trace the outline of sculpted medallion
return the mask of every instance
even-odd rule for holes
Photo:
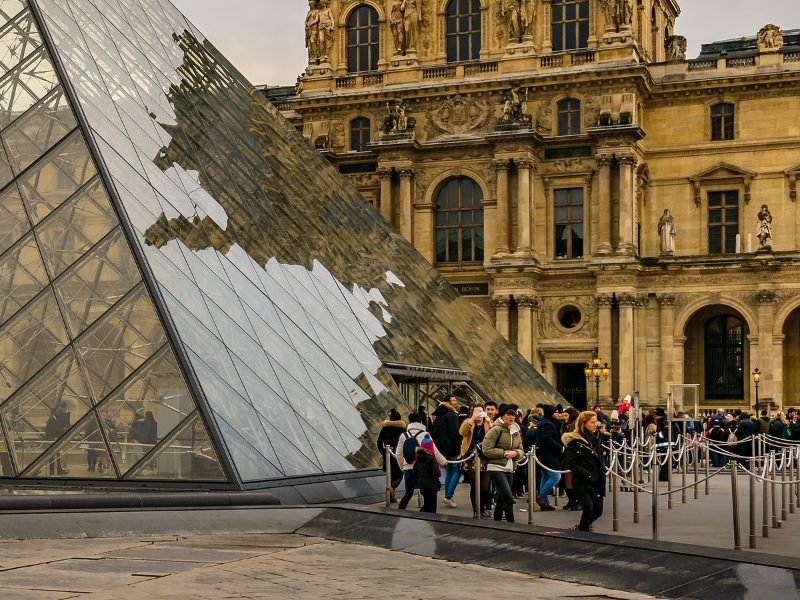
[[[429,139],[445,135],[464,135],[480,130],[487,125],[494,111],[494,106],[488,101],[463,97],[459,94],[447,99],[440,105],[428,111],[426,129]]]

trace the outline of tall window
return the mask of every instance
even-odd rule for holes
[[[589,28],[589,0],[552,0],[552,42],[554,51],[561,51],[588,48]]]
[[[370,120],[368,118],[361,117],[353,119],[350,123],[350,151],[363,151],[367,150],[367,146],[371,140]]]
[[[572,188],[570,189],[558,189],[554,191],[554,217],[555,245],[554,254],[556,259],[571,259],[583,257],[584,222],[583,203],[583,188]]]
[[[711,136],[712,140],[734,140],[734,118],[735,116],[734,105],[729,103],[721,103],[714,105],[711,109]]]
[[[481,44],[481,25],[480,0],[451,0],[447,6],[446,13],[446,49],[448,62],[458,62],[478,60],[480,56]]]
[[[722,315],[709,320],[705,326],[704,338],[705,386],[705,397],[710,400],[739,399],[744,398],[744,345],[745,329],[743,321],[732,315]]]
[[[471,179],[464,177],[456,177],[446,181],[442,186],[437,197],[436,230],[436,263],[461,263],[482,261],[484,257],[484,240],[482,203],[483,199],[481,188]]]
[[[708,192],[708,228],[709,254],[733,254],[736,250],[736,236],[739,232],[739,210],[738,191]]]
[[[370,6],[362,5],[354,10],[350,15],[347,22],[347,56],[348,72],[353,73],[377,70],[379,57],[379,21],[377,11]]]
[[[575,135],[580,134],[581,130],[580,109],[580,101],[575,99],[563,99],[558,104],[558,135]]]

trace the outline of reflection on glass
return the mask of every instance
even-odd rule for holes
[[[38,248],[33,235],[29,235],[12,249],[0,257],[0,326],[31,300],[47,285],[48,281]]]
[[[80,261],[65,273],[55,284],[56,294],[61,303],[73,339],[118,301],[140,281],[138,268],[121,231],[117,229],[83,257]]]
[[[21,476],[28,478],[60,478],[99,479],[117,478],[117,475],[95,414],[91,412],[87,417],[41,459]]]
[[[18,469],[22,471],[70,429],[71,424],[79,420],[90,410],[91,402],[80,373],[77,361],[70,347],[43,370],[11,399],[0,407],[0,414],[9,436],[10,446]]]
[[[146,459],[129,477],[133,479],[160,480],[225,481],[225,476],[210,438],[201,418],[196,414],[182,425],[177,432],[170,435],[172,439]]]
[[[215,415],[215,419],[241,480],[245,482],[258,481],[282,477],[280,469],[274,464],[268,461],[243,440],[241,436],[227,423],[219,415]]]

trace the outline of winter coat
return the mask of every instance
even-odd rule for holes
[[[781,420],[776,418],[771,422],[769,431],[769,435],[779,438],[783,437],[783,431],[786,426]]]
[[[564,457],[564,467],[573,473],[572,483],[574,492],[579,495],[588,492],[601,496],[605,496],[605,471],[599,448],[598,438],[587,433],[585,438],[572,433],[572,438],[567,445]]]
[[[438,492],[441,488],[439,467],[434,456],[423,448],[418,448],[413,466],[414,473],[416,474],[420,492],[424,495]]]
[[[395,450],[398,464],[404,472],[413,468],[413,462],[407,463],[403,456],[403,447],[406,440],[410,437],[416,437],[419,444],[422,440],[424,434],[427,430],[424,424],[415,422],[408,424],[406,431],[399,436]],[[436,458],[439,465],[446,466],[446,459],[436,447]]]
[[[524,455],[519,427],[514,424],[510,429],[501,419],[491,428],[484,438],[482,448],[484,454],[488,460],[489,466],[489,470],[507,470],[509,459],[504,457],[504,452],[510,450],[516,451],[517,455],[513,460],[511,468],[512,473],[517,461],[522,459]]]
[[[459,429],[459,433],[462,438],[460,449],[460,456],[465,457],[469,455],[477,444],[481,443],[491,427],[488,419],[485,418],[480,426],[468,419],[463,421]]]
[[[559,470],[561,466],[561,459],[563,447],[559,432],[559,426],[555,421],[549,418],[545,418],[539,423],[536,441],[536,457],[542,464],[551,469],[555,470]]]
[[[397,421],[385,420],[377,440],[377,448],[382,457],[382,467],[385,472],[386,466],[386,458],[385,445],[395,450],[399,438],[406,430],[406,424],[402,421]],[[392,483],[402,479],[402,470],[399,465],[399,462],[395,459],[391,459],[390,471]]]
[[[436,445],[440,452],[449,459],[458,457],[461,445],[461,436],[459,432],[458,413],[449,403],[442,403],[433,411],[433,416],[436,418],[431,428],[430,433]]]

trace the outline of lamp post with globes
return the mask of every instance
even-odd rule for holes
[[[594,380],[595,388],[595,404],[599,404],[599,394],[600,382],[608,379],[611,370],[607,362],[601,365],[601,360],[598,356],[592,359],[592,365],[586,364],[584,371],[588,381]]]
[[[759,412],[759,396],[758,391],[761,374],[759,368],[755,368],[752,374],[753,379],[755,386],[755,407],[756,419],[758,418]]]

